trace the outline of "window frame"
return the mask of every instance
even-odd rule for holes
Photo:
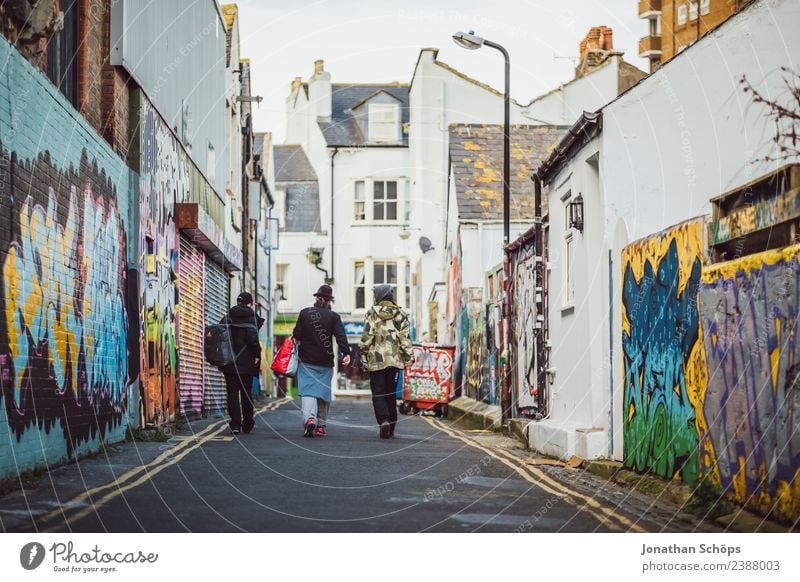
[[[367,110],[367,121],[368,141],[372,143],[395,143],[400,141],[400,105],[397,103],[369,103]],[[381,120],[377,118],[384,116],[391,111],[393,120]],[[385,129],[385,134],[377,130],[382,128]]]
[[[676,8],[676,21],[678,27],[682,27],[686,25],[688,21],[688,11],[687,7],[685,3],[680,3]],[[680,15],[683,14],[683,17]]]
[[[688,18],[690,22],[694,22],[698,19],[700,11],[699,0],[690,0],[689,3],[688,14]]]
[[[289,303],[291,302],[290,287],[288,283],[290,263],[276,263],[275,283],[276,289],[280,286],[283,299],[278,298],[278,303],[284,302]]]
[[[561,197],[562,207],[564,214],[564,231],[562,247],[563,253],[562,302],[561,310],[563,314],[574,309],[575,305],[574,280],[574,265],[575,249],[577,237],[575,235],[577,229],[571,227],[570,222],[569,210],[573,197],[571,188]]]
[[[370,291],[378,284],[383,284],[387,278],[387,266],[393,266],[395,273],[395,282],[390,284],[394,285],[396,302],[404,309],[410,312],[412,297],[411,291],[410,258],[406,257],[360,257],[352,260],[353,272],[352,279],[353,283],[352,298],[353,313],[363,313],[372,305]],[[357,267],[363,264],[364,272],[364,284],[359,284],[356,280]],[[383,265],[383,281],[378,281],[375,276],[375,267]],[[364,306],[358,306],[358,290],[364,288]]]
[[[711,0],[700,0],[700,15],[702,16],[710,14],[711,10]]]
[[[354,179],[351,190],[353,204],[352,225],[400,225],[409,224],[410,216],[410,203],[408,195],[408,180],[404,177],[387,176],[389,177],[366,177]],[[375,196],[376,184],[384,183],[383,189],[384,195],[380,200]],[[395,183],[395,198],[387,198],[385,194],[389,191],[389,183]],[[357,194],[360,182],[364,184],[364,200],[357,200]],[[376,208],[378,204],[382,204],[383,218],[376,218]],[[395,218],[386,218],[387,211],[390,205],[394,206],[394,212]],[[363,201],[363,218],[360,219],[359,206]]]

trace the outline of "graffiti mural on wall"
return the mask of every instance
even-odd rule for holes
[[[537,397],[538,393],[537,378],[536,345],[535,339],[536,331],[535,320],[537,311],[536,298],[536,288],[535,257],[534,247],[532,244],[520,250],[514,268],[514,302],[516,314],[514,325],[516,348],[517,408],[537,408]]]
[[[403,376],[403,386],[404,400],[413,401],[448,402],[452,392],[452,380],[453,348],[437,346],[430,344],[413,344],[414,360],[405,368]]]
[[[707,437],[717,456],[718,480],[741,503],[745,503],[783,519],[796,520],[800,515],[800,356],[797,339],[797,319],[800,314],[800,245],[781,250],[769,251],[707,268],[699,291],[701,314],[709,372],[704,411],[711,427]],[[705,463],[710,466],[714,459],[708,458]]]
[[[42,155],[33,163],[22,163],[2,149],[3,160],[10,161],[2,186],[4,206],[9,203],[8,227],[2,241],[2,314],[0,326],[0,374],[2,378],[2,405],[11,447],[21,447],[10,456],[6,451],[0,460],[0,475],[43,462],[54,462],[106,440],[121,440],[125,435],[128,378],[127,321],[125,301],[127,263],[125,228],[116,203],[116,192],[109,179],[82,155],[79,170],[64,172],[54,168],[48,155]],[[36,439],[37,447],[27,448],[22,445],[23,439]],[[52,184],[38,194],[32,183]]]
[[[140,222],[139,255],[140,291],[140,325],[142,325],[141,368],[145,420],[149,423],[159,424],[174,419],[177,397],[177,359],[176,328],[178,293],[178,244],[174,216],[174,204],[188,199],[190,184],[190,169],[187,156],[153,107],[143,98],[142,118],[141,177],[139,185]]]
[[[648,471],[667,478],[679,475],[686,481],[695,481],[699,474],[699,441],[708,432],[702,412],[706,372],[697,300],[703,260],[703,220],[693,220],[629,245],[622,252],[623,283],[622,298],[624,409],[624,461],[626,466],[641,472]]]
[[[482,388],[483,382],[483,370],[485,359],[484,354],[483,297],[481,288],[466,288],[464,292],[464,302],[466,314],[466,330],[462,330],[465,334],[460,337],[460,342],[464,347],[465,362],[464,387],[464,394],[473,399],[479,400],[483,398]]]

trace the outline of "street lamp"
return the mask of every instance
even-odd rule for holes
[[[503,146],[504,150],[503,171],[503,204],[504,246],[510,242],[510,61],[509,54],[503,46],[475,35],[473,30],[468,33],[459,32],[451,36],[457,45],[470,50],[476,50],[485,45],[498,50],[503,54],[505,62],[504,122]]]

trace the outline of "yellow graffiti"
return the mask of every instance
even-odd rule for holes
[[[713,283],[719,278],[735,280],[738,273],[753,271],[760,271],[766,266],[771,266],[783,260],[789,262],[794,258],[800,256],[800,245],[794,245],[785,248],[765,251],[760,253],[750,255],[729,261],[716,264],[703,268],[702,280],[706,283]]]
[[[694,220],[683,223],[669,229],[668,234],[664,232],[655,235],[632,243],[623,249],[622,256],[623,271],[629,265],[637,282],[641,281],[644,275],[645,265],[648,261],[656,272],[660,261],[666,254],[673,239],[677,244],[679,264],[679,285],[675,291],[677,295],[683,292],[688,282],[695,259],[703,256],[705,247],[703,233],[704,225],[702,220]]]
[[[692,349],[685,369],[687,398],[695,411],[695,426],[698,436],[701,457],[703,461],[699,471],[708,473],[712,483],[718,486],[722,483],[712,440],[709,433],[709,426],[704,414],[704,407],[708,383],[708,371],[705,352],[702,326],[698,327],[698,339]]]

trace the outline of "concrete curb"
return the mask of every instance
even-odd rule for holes
[[[483,429],[497,430],[498,431],[502,429],[502,418],[500,406],[493,406],[465,397],[460,397],[448,403],[448,418],[453,421],[458,422],[463,422],[471,425],[475,425]]]
[[[639,474],[624,468],[621,462],[604,460],[583,461],[582,468],[591,473],[622,486],[635,489],[651,496],[658,496],[680,507],[685,508],[693,495],[691,487],[671,481],[667,481],[662,478]],[[711,519],[729,532],[742,533],[765,532],[772,533],[786,533],[791,531],[790,527],[764,518],[739,506],[733,513]]]

